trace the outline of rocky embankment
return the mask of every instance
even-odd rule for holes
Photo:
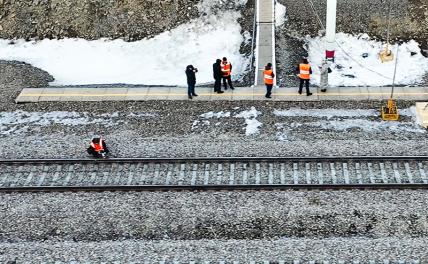
[[[218,1],[209,4],[211,8],[206,8],[207,4],[198,0],[154,0],[146,1],[140,0],[136,1],[120,0],[80,0],[72,1],[50,0],[15,1],[9,0],[0,0],[0,38],[12,39],[19,38],[27,39],[62,38],[82,38],[92,40],[102,38],[122,38],[129,41],[138,40],[164,32],[201,15],[205,15],[209,12],[227,9],[236,9],[240,5],[233,1]]]
[[[428,38],[428,2],[421,0],[394,0],[388,1],[378,0],[344,0],[338,1],[337,12],[337,31],[355,34],[362,33],[366,33],[373,37],[381,39],[386,39],[386,31],[388,20],[389,2],[391,3],[391,22],[390,31],[392,39],[415,39],[426,47]],[[303,36],[307,35],[316,36],[320,29],[318,22],[310,5],[291,0],[280,0],[278,1],[287,7],[287,15],[288,19],[285,32],[289,35],[299,36]],[[323,23],[325,22],[326,1],[322,0],[313,0],[315,10],[320,17]]]
[[[183,0],[175,1],[167,0],[137,1],[115,0],[102,0],[92,1],[88,0],[66,1],[56,0],[48,1],[42,0],[20,1],[0,0],[0,38],[23,38],[27,39],[34,38],[42,39],[47,38],[55,38],[76,37],[88,39],[109,38],[123,38],[131,41],[153,36],[170,29],[199,15],[198,6],[199,1]]]

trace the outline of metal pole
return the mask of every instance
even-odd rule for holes
[[[254,64],[254,56],[255,50],[254,43],[255,45],[256,27],[256,19],[257,5],[256,1],[258,0],[254,0],[254,11],[253,28],[252,41],[251,45],[252,51],[250,63],[250,68],[252,71],[253,67],[255,70],[256,68]],[[252,81],[255,81],[255,77],[256,75],[254,73],[254,80]],[[251,79],[250,80],[251,82]]]
[[[400,45],[398,42],[397,47],[396,55],[395,66],[394,70],[393,81],[392,86],[390,99],[394,98],[393,97],[393,96],[395,85],[396,74],[398,61],[399,49]]]
[[[389,0],[388,12],[387,25],[387,51],[389,51],[390,35],[390,31],[391,15],[391,0]]]

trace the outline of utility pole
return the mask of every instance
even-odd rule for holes
[[[328,87],[328,70],[331,62],[334,62],[335,55],[336,41],[335,37],[336,33],[336,24],[337,4],[337,0],[327,0],[326,24],[326,43],[325,58],[323,61],[321,68],[321,79],[320,81],[321,91],[325,91]]]

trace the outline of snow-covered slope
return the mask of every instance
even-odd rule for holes
[[[329,76],[329,84],[333,86],[385,86],[392,85],[395,62],[382,63],[377,55],[384,47],[383,43],[372,40],[365,34],[357,36],[341,33],[336,35],[338,45],[336,49],[336,55],[335,62],[331,67],[333,71]],[[395,83],[401,85],[416,84],[421,81],[424,75],[428,73],[428,59],[421,54],[418,43],[412,40],[401,45],[399,51],[398,55],[397,74]],[[319,67],[324,57],[325,44],[325,38],[316,37],[318,38],[308,38],[308,48],[309,60],[312,65],[313,73],[312,83],[319,84],[320,76]],[[390,47],[396,55],[397,45]],[[362,57],[365,52],[368,57]]]
[[[205,15],[188,23],[150,39],[127,43],[122,40],[110,40],[104,39],[93,41],[88,41],[81,39],[46,40],[25,42],[24,40],[13,41],[7,40],[0,40],[0,59],[24,61],[49,72],[55,79],[54,85],[68,85],[116,83],[155,85],[182,85],[186,83],[184,71],[187,65],[192,64],[200,70],[197,76],[197,83],[212,82],[212,65],[216,59],[225,56],[231,61],[234,67],[234,75],[237,79],[244,74],[249,63],[248,59],[240,53],[240,47],[245,38],[241,33],[241,27],[237,20],[240,16],[240,11],[213,12],[219,1],[206,0],[201,3],[199,8]],[[238,6],[245,4],[247,0],[235,0],[233,5]]]

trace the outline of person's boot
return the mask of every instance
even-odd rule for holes
[[[189,99],[193,99],[191,95],[188,96]]]
[[[328,89],[322,89],[319,91],[324,92],[328,91],[326,90]]]
[[[224,93],[224,91],[219,91],[216,93],[220,94]]]
[[[307,93],[307,96],[311,96],[313,94],[311,93]]]
[[[191,95],[197,97],[199,95],[195,94],[193,94]]]

